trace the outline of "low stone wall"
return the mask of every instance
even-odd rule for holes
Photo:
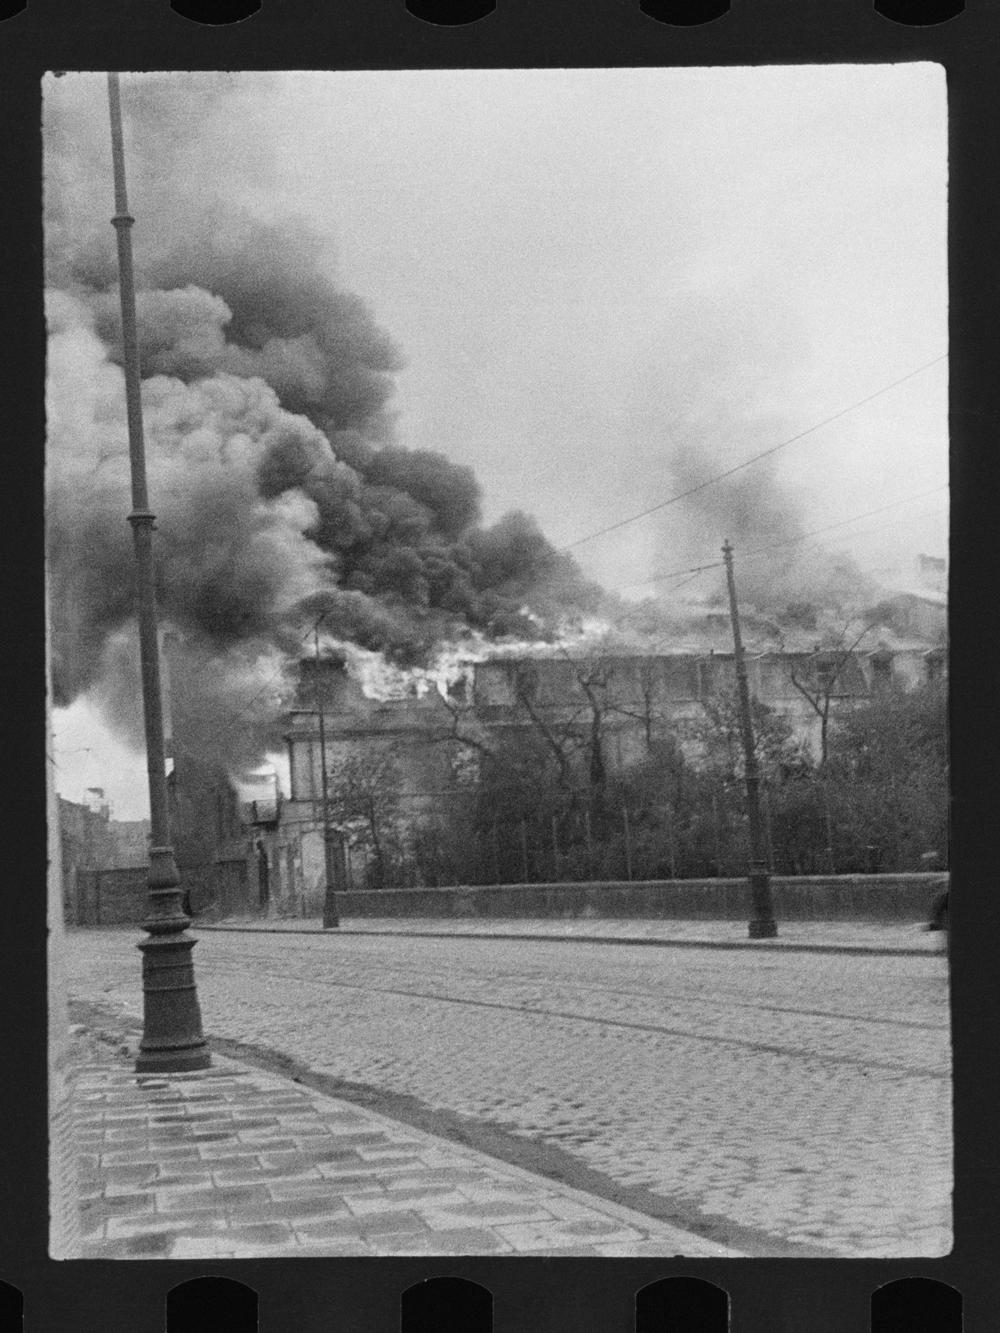
[[[752,914],[749,887],[745,879],[537,884],[347,892],[337,896],[339,915],[348,918],[555,918],[747,920]],[[771,886],[777,920],[921,922],[929,919],[933,899],[949,886],[947,873],[903,875],[772,877]],[[320,913],[321,901],[304,903],[304,915]]]

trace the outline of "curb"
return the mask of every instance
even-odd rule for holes
[[[497,940],[671,948],[819,953],[849,955],[937,957],[942,951],[901,946],[819,944],[762,940],[724,941],[689,939],[654,939],[643,937],[564,935],[518,932],[512,933],[459,931],[367,930],[360,928],[334,928],[310,927],[292,930],[266,926],[259,927],[203,923],[194,925],[198,933],[207,932],[294,935],[322,935],[451,939]]]
[[[345,1099],[316,1085],[311,1079],[315,1071],[306,1068],[306,1077],[280,1071],[260,1062],[220,1050],[215,1043],[227,1040],[209,1036],[214,1069],[238,1075],[261,1076],[289,1083],[307,1098],[347,1107],[394,1134],[402,1130],[422,1137],[440,1150],[467,1161],[471,1169],[500,1172],[535,1190],[543,1188],[562,1199],[574,1202],[593,1213],[602,1214],[646,1234],[643,1244],[663,1244],[663,1259],[730,1259],[751,1257],[749,1253],[697,1232],[682,1222],[669,1221],[512,1162],[475,1145],[449,1137],[422,1126],[414,1126],[380,1110]],[[106,1045],[121,1043],[132,1046],[138,1030],[134,1019],[124,1013],[108,1018],[109,1027],[104,1027],[100,1007],[81,1002],[80,1007],[87,1011],[87,1021],[76,1025]],[[546,1258],[543,1250],[536,1256],[501,1256]]]

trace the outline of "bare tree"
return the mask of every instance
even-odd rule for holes
[[[575,664],[577,680],[589,706],[590,714],[588,727],[589,769],[589,778],[591,790],[599,814],[604,814],[604,797],[607,781],[607,767],[605,753],[605,719],[609,707],[608,694],[613,672],[608,664],[599,660]]]
[[[630,707],[619,698],[609,705],[609,711],[641,723],[647,755],[653,753],[657,737],[658,724],[662,723],[665,715],[659,706],[661,680],[656,668],[656,657],[648,657],[640,660],[637,676],[639,688],[639,697],[636,707]]]
[[[390,754],[350,755],[329,774],[329,799],[331,809],[340,822],[352,829],[372,854],[372,878],[377,889],[384,887],[390,855],[396,845],[400,810],[401,780],[398,767]]]
[[[704,767],[721,775],[728,784],[742,781],[744,760],[739,702],[734,691],[708,695],[701,702],[702,720],[689,723],[689,734],[699,744],[704,756]],[[763,702],[753,697],[751,704],[755,753],[765,780],[785,767],[795,765],[801,758],[800,748],[793,738],[792,729],[787,719]]]
[[[484,757],[493,758],[496,754],[496,746],[492,743],[489,730],[484,726],[474,703],[467,700],[462,700],[450,695],[441,695],[441,702],[450,719],[449,730],[433,737],[436,742],[454,746],[459,753],[463,750],[473,750]]]
[[[583,747],[578,726],[581,710],[576,707],[568,717],[547,718],[537,697],[538,673],[533,663],[519,663],[515,674],[514,691],[516,700],[545,744],[556,766],[558,783],[570,804],[574,804],[577,798],[577,787],[574,780],[573,761]]]
[[[855,650],[864,638],[875,628],[874,624],[866,624],[851,642],[846,643],[849,622],[831,647],[819,648],[807,658],[801,670],[792,665],[790,672],[791,683],[813,709],[820,721],[820,768],[824,767],[828,757],[828,735],[831,706],[846,669],[853,659]]]

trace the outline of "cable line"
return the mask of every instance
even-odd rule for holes
[[[811,537],[825,533],[868,517],[883,513],[948,489],[948,484],[946,483],[928,490],[853,516],[800,535],[741,553],[741,560],[753,558],[785,546],[795,545]],[[711,569],[723,567],[723,561],[716,561],[704,565],[655,574],[648,579],[628,586],[636,588],[668,579],[682,577],[687,574],[696,575]]]
[[[810,537],[842,527],[861,519],[876,515],[940,492],[949,489],[948,483],[946,483],[900,500],[811,531],[797,538],[787,539],[744,553],[741,558],[748,559],[781,547],[795,544]]]
[[[694,486],[642,511],[578,538],[562,547],[561,551],[568,551],[591,540],[619,529],[663,509],[705,489],[709,486],[727,478],[759,461],[772,455],[839,419],[947,359],[947,353],[937,357],[896,380],[791,437]]]

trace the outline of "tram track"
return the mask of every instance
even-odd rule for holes
[[[654,1023],[583,1013],[579,1011],[484,999],[404,986],[383,986],[360,980],[355,981],[289,972],[287,968],[245,967],[215,960],[216,969],[238,976],[262,972],[277,980],[373,995],[377,994],[569,1022],[630,1032],[637,1032],[696,1041],[712,1046],[723,1046],[813,1062],[943,1079],[950,1078],[950,1070],[868,1058],[822,1053],[812,1048],[756,1040]],[[628,994],[611,988],[593,988],[593,993]],[[781,1011],[792,1015],[803,1014],[801,1010],[790,1008]],[[858,1018],[847,1016],[840,1021],[854,1024]],[[677,997],[694,1004],[695,996]],[[671,997],[660,994],[655,997],[658,1002]],[[898,1026],[916,1026],[903,1020]],[[706,997],[698,997],[698,1003],[704,1005]]]
[[[742,1009],[807,1018],[829,1018],[849,1024],[862,1024],[940,1033],[948,1032],[947,1020],[935,1022],[867,1014],[854,1011],[832,1010],[764,1002],[747,998],[745,988],[721,986],[715,981],[711,995],[706,995],[702,988],[694,987],[666,991],[658,984],[654,986],[614,986],[561,980],[558,987],[589,996],[611,996],[642,1000],[657,1004],[667,1001],[712,1006],[722,1010],[738,1005]],[[506,975],[506,980],[512,984],[553,986],[553,977],[543,967],[537,967]],[[477,980],[493,983],[497,977],[493,969],[481,968],[465,963],[465,971]],[[426,981],[428,975],[427,968],[407,968],[394,961],[394,969]],[[285,968],[272,974],[284,976]]]
[[[257,1063],[341,1098],[604,1197],[708,1235],[716,1227],[748,1254],[789,1253],[788,1245],[836,1245],[843,1254],[870,1248],[875,1224],[893,1253],[922,1253],[927,1225],[947,1221],[951,1138],[946,970],[913,958],[897,961],[685,953],[667,958],[630,950],[551,949],[542,944],[506,941],[487,947],[457,941],[286,939],[245,933],[202,938],[198,978],[207,1037],[220,1053]],[[72,992],[81,1001],[125,1009],[140,1027],[138,979],[131,941],[109,934],[73,938]]]

